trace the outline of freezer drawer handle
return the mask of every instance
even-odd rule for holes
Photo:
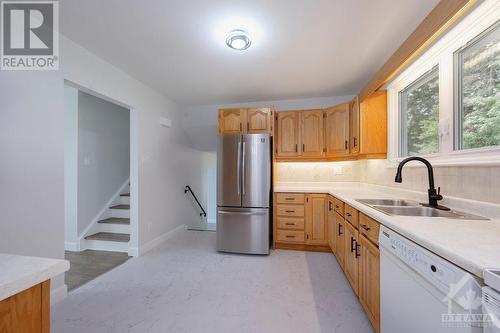
[[[226,211],[218,211],[219,214],[237,215],[266,215],[266,212],[244,212]]]

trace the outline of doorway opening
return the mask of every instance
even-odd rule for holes
[[[103,97],[93,92],[65,81],[64,91],[65,129],[65,241],[66,259],[70,261],[71,268],[66,275],[66,283],[71,290],[126,261],[133,252],[131,239],[137,240],[137,222],[132,212],[136,210],[137,195],[130,181],[137,179],[131,176],[133,169],[135,132],[134,110],[124,105]]]

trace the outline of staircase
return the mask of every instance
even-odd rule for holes
[[[84,238],[84,244],[86,249],[111,251],[124,252],[129,252],[130,230],[130,184],[128,184],[117,197],[113,199],[111,204],[101,215],[95,226],[90,229],[88,233]]]

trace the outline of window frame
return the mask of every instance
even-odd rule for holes
[[[500,18],[498,21],[462,46],[462,47],[455,51],[453,59],[454,63],[453,82],[454,80],[454,123],[453,127],[454,131],[454,151],[468,151],[476,149],[493,148],[500,146],[488,146],[477,148],[471,148],[463,149],[463,131],[462,127],[463,117],[463,107],[462,94],[463,90],[461,78],[462,78],[462,71],[463,51],[475,45],[484,39],[492,31],[500,27]]]
[[[438,81],[439,79],[439,65],[436,65],[429,70],[424,73],[420,76],[414,81],[398,92],[398,103],[399,129],[398,140],[399,138],[398,156],[403,156],[407,157],[411,155],[408,154],[408,138],[407,121],[407,117],[405,113],[407,110],[407,101],[403,98],[406,92],[417,85],[419,87],[429,82],[433,77],[435,71],[437,71]]]
[[[485,0],[444,35],[402,72],[394,78],[385,86],[388,94],[388,157],[391,168],[407,156],[400,156],[401,142],[401,118],[399,106],[399,92],[406,88],[426,73],[438,65],[439,81],[439,123],[438,127],[439,141],[439,152],[434,154],[419,155],[428,159],[435,165],[448,165],[452,166],[473,165],[500,165],[500,146],[455,150],[456,132],[455,128],[456,120],[455,54],[469,45],[499,23],[500,2],[493,0]]]

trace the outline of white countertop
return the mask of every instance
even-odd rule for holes
[[[427,249],[483,279],[483,269],[493,267],[500,267],[500,221],[499,216],[500,206],[476,201],[448,198],[442,203],[454,209],[493,218],[489,221],[461,220],[444,218],[396,216],[387,215],[355,200],[356,199],[370,199],[385,198],[418,200],[426,203],[426,193],[407,191],[396,188],[359,183],[338,182],[340,183],[279,183],[275,185],[274,192],[328,193],[340,199],[346,203]]]
[[[5,299],[31,287],[63,273],[69,269],[69,262],[65,260],[24,256],[0,253],[0,301]]]

